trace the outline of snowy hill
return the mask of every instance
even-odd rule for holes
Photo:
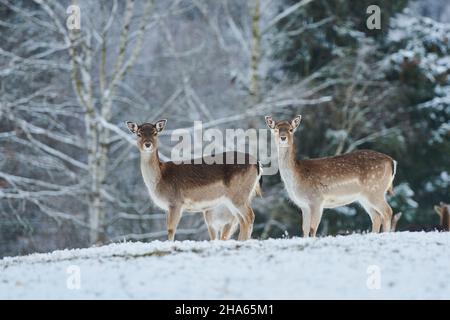
[[[20,298],[57,298],[70,299],[89,298],[194,299],[271,299],[354,298],[361,299],[450,298],[450,233],[402,233],[353,235],[312,239],[289,239],[253,240],[245,242],[229,241],[200,242],[188,241],[179,242],[123,243],[94,248],[57,251],[46,254],[36,254],[20,257],[10,257],[0,260],[0,299]]]

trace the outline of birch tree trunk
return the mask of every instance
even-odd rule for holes
[[[149,20],[152,1],[147,0],[138,30],[132,48],[130,44],[131,29],[130,27],[134,12],[134,0],[128,0],[125,9],[122,28],[117,56],[112,73],[108,75],[105,68],[107,52],[107,34],[105,30],[101,35],[101,53],[99,59],[100,69],[99,73],[100,91],[98,95],[93,92],[92,78],[94,77],[92,68],[93,58],[91,41],[92,37],[90,29],[83,30],[84,34],[80,34],[77,30],[71,31],[70,40],[70,45],[72,84],[78,100],[85,112],[85,120],[88,160],[88,168],[90,179],[90,185],[88,206],[89,216],[89,239],[91,244],[102,243],[106,240],[104,225],[106,204],[103,193],[106,182],[109,160],[108,156],[110,132],[102,123],[111,121],[112,115],[113,99],[118,85],[135,62],[140,52],[144,33]],[[95,108],[94,101],[100,101],[99,106]],[[127,58],[126,53],[131,50],[130,54]],[[106,82],[109,75],[110,81]],[[76,44],[81,41],[81,45]]]
[[[251,71],[250,88],[250,92],[256,102],[259,102],[261,100],[260,89],[260,85],[259,68],[261,56],[261,43],[260,20],[261,16],[260,9],[260,0],[255,0],[255,6],[251,15],[252,19],[252,30],[251,63]]]

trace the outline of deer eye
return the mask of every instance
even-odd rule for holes
[[[289,129],[289,132],[292,133],[293,131],[293,129]]]
[[[142,136],[141,133],[137,133],[137,136],[140,137]]]

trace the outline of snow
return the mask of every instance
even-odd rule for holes
[[[184,241],[167,242],[155,241],[148,243],[130,242],[85,249],[65,250],[19,257],[8,257],[0,260],[0,299],[108,299],[130,298],[137,299],[311,299],[315,298],[362,299],[450,299],[450,233],[399,232],[382,234],[357,234],[336,237],[253,240],[244,242],[230,241]],[[75,271],[80,270],[80,288],[67,285],[68,279],[72,277]],[[373,285],[373,279],[379,279],[380,286]],[[379,278],[372,278],[376,274],[379,269]]]
[[[391,19],[390,29],[387,38],[388,43],[394,48],[399,47],[397,51],[384,58],[383,66],[388,70],[392,68],[399,71],[403,68],[402,66],[405,61],[415,62],[425,76],[432,82],[440,82],[439,78],[447,75],[450,69],[450,47],[448,43],[448,35],[450,31],[449,25],[437,22],[425,17],[412,16],[410,10],[405,10],[403,14],[398,14],[395,18]]]

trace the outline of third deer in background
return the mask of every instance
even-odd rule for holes
[[[438,205],[434,206],[435,212],[439,215],[440,219],[440,225],[438,229],[441,231],[450,231],[450,205],[443,203],[445,202],[440,202],[439,207]]]

